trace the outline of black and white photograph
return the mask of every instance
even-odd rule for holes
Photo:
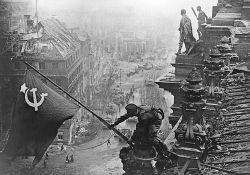
[[[0,175],[250,175],[250,0],[0,0]]]

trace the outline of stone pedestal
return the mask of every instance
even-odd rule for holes
[[[235,45],[235,50],[237,54],[238,54],[240,58],[245,58],[249,56],[250,54],[249,48],[250,46],[250,37],[249,33],[250,31],[250,27],[243,27],[245,28],[241,27],[238,27],[238,28],[234,30],[234,34],[235,34],[234,38],[234,42],[238,44]]]
[[[222,37],[227,36],[225,37],[230,37],[232,34],[229,26],[215,26],[207,25],[205,28],[204,37],[204,41],[207,41],[204,44],[205,49],[206,53],[208,53],[208,49],[213,47],[214,46],[220,44],[220,41]]]
[[[242,16],[240,12],[232,12],[234,11],[227,13],[224,12],[220,13],[222,12],[217,13],[217,15],[213,18],[212,23],[213,26],[234,26],[234,21],[237,20],[241,19],[241,15]]]
[[[159,85],[159,88],[163,88],[165,91],[169,91],[174,97],[174,104],[171,108],[173,111],[174,112],[170,115],[169,120],[170,124],[175,125],[175,124],[178,120],[181,115],[181,110],[180,105],[183,100],[183,98],[180,91],[180,84],[181,80],[179,79],[168,79],[164,77],[167,75],[163,75],[163,76],[157,79],[155,83]]]
[[[190,73],[193,67],[197,67],[197,69],[202,70],[203,68],[203,55],[199,54],[188,55],[180,54],[182,55],[177,55],[175,63],[171,64],[175,67],[175,75],[177,79],[185,79],[187,75],[188,74]]]
[[[173,112],[169,118],[169,122],[173,125],[177,122],[179,118],[182,114],[181,103],[184,101],[183,96],[180,91],[181,81],[185,79],[186,79],[187,76],[195,66],[200,73],[203,68],[203,63],[204,57],[203,59],[203,54],[199,53],[195,53],[197,54],[188,55],[182,54],[176,56],[176,58],[175,63],[171,64],[175,67],[175,77],[170,79],[171,78],[167,78],[166,79],[167,75],[164,75],[159,78],[155,83],[159,85],[159,87],[164,89],[165,90],[170,92],[174,97],[174,105],[170,108],[172,108]]]

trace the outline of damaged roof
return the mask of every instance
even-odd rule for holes
[[[46,42],[50,41],[56,49],[61,55],[64,59],[67,55],[71,54],[77,50],[80,46],[80,41],[70,33],[62,23],[58,20],[54,18],[49,18],[51,19],[44,20],[40,22],[39,23],[38,25],[41,31],[42,28],[43,37],[39,40],[43,41],[45,40]]]

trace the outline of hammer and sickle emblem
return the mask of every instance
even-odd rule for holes
[[[35,111],[38,111],[38,108],[44,101],[45,96],[48,96],[48,93],[41,93],[41,98],[39,102],[37,102],[37,99],[36,94],[37,88],[32,88],[30,91],[30,89],[26,87],[25,82],[21,87],[21,93],[22,91],[25,95],[25,100],[28,105],[35,108]],[[28,97],[28,93],[29,91],[33,93],[33,103],[29,101]]]

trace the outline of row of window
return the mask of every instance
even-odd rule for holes
[[[69,79],[69,83],[73,83],[72,82],[80,73],[83,68],[83,63],[81,63],[74,72],[70,75]],[[58,85],[62,87],[63,85],[63,79],[61,78],[53,78],[53,81]],[[26,68],[22,67],[21,66],[22,63],[20,62],[15,62],[15,69],[22,69],[22,70]],[[39,66],[40,71],[41,69],[45,69],[45,65],[44,65],[45,63],[43,62],[41,62],[38,64]],[[59,64],[53,64],[52,62],[52,65],[53,69],[59,66],[57,65]],[[46,79],[42,78],[42,80],[46,85],[47,83]],[[34,62],[32,65],[35,67]]]
[[[52,65],[51,69],[58,69],[59,67],[59,63],[60,62],[51,62],[53,63],[45,62],[47,63],[43,62],[38,62],[38,64],[37,64],[33,62],[32,65],[33,65],[40,70],[43,70],[48,69],[49,66],[50,68],[49,64],[53,64]],[[76,59],[79,58],[79,50],[78,50],[75,52],[77,53],[69,57],[66,61],[66,68],[67,68],[74,62],[75,62]],[[25,69],[25,67],[21,66],[22,63],[17,61],[17,62],[14,63],[14,68],[17,69]],[[60,66],[61,67],[63,68],[65,66],[63,65]],[[60,63],[60,64],[64,64],[65,63]]]
[[[58,141],[63,141],[63,132],[60,132],[59,130],[57,137]]]
[[[77,49],[76,54],[70,56],[66,61],[66,68],[68,68],[71,64],[75,62],[75,60],[79,58],[79,49],[78,51]]]
[[[52,80],[58,85],[61,87],[62,87],[63,83],[63,82],[62,78],[53,78]],[[47,80],[45,78],[41,78],[41,79],[43,82],[43,83],[47,84]]]
[[[46,69],[46,65],[48,66],[49,63],[47,62],[45,66],[45,62],[40,62],[37,64],[33,62],[34,63],[29,63],[38,69],[40,70],[44,70]],[[14,68],[17,69],[25,69],[25,66],[24,65],[22,66],[23,63],[18,61],[14,63]],[[59,64],[58,62],[54,62],[50,64],[52,64],[52,69],[55,70],[53,69],[57,69],[59,68]]]
[[[45,69],[46,69],[45,62],[39,62],[39,69],[42,69],[40,70]],[[52,69],[58,69],[59,67],[59,63],[57,62],[53,62],[52,65]],[[48,64],[48,63],[47,62],[47,64]]]
[[[81,63],[74,72],[70,75],[69,80],[70,85],[71,83],[77,76],[81,71],[83,67],[82,63]]]

